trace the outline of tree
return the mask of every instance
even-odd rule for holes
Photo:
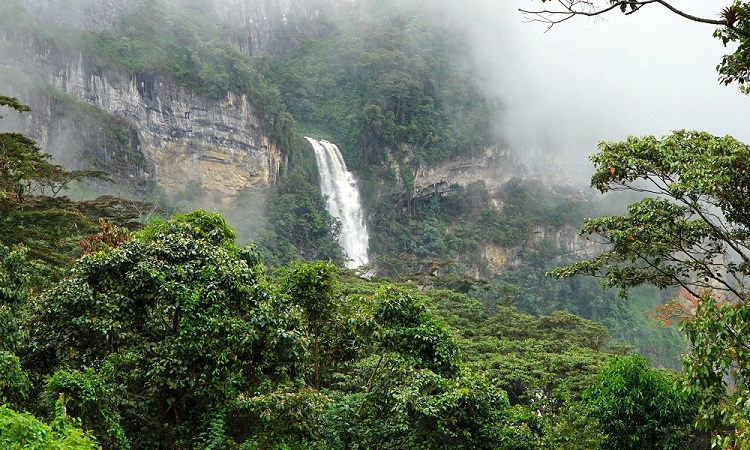
[[[93,436],[80,429],[79,424],[67,416],[64,403],[64,398],[60,398],[56,406],[56,412],[54,420],[48,425],[40,421],[29,414],[19,413],[3,405],[0,405],[0,447],[10,450],[33,449],[86,450],[95,450],[100,448]]]
[[[745,300],[735,303],[720,302],[712,295],[706,292],[698,301],[694,319],[684,321],[684,328],[692,344],[692,349],[685,359],[686,389],[697,400],[702,428],[713,431],[712,445],[726,449],[747,448],[750,443],[750,388],[747,383],[750,378],[750,319],[750,308]]]
[[[693,347],[686,360],[686,384],[697,400],[701,427],[715,430],[715,441],[726,448],[750,443],[744,431],[747,414],[743,405],[750,399],[750,391],[742,380],[745,375],[742,370],[750,364],[744,318],[750,315],[748,277],[750,273],[750,201],[748,195],[750,173],[747,169],[747,157],[750,147],[730,137],[718,137],[702,132],[677,131],[660,139],[650,136],[628,138],[625,142],[600,144],[598,153],[591,157],[596,169],[591,184],[603,193],[611,191],[631,191],[652,195],[628,207],[628,214],[587,220],[582,228],[582,234],[606,243],[610,248],[596,257],[552,270],[552,276],[563,277],[584,274],[602,277],[605,286],[621,288],[623,295],[628,288],[648,283],[661,288],[682,287],[685,296],[695,299],[698,313],[683,324]]]
[[[22,370],[19,358],[16,353],[26,337],[25,331],[22,326],[23,316],[27,309],[30,293],[29,285],[30,275],[30,269],[25,258],[25,249],[19,247],[11,250],[0,243],[0,404],[9,404],[17,407],[27,397],[30,386],[28,375]]]
[[[446,328],[430,314],[423,302],[415,298],[410,294],[388,286],[375,296],[379,304],[375,310],[375,321],[381,328],[378,333],[382,350],[395,352],[407,359],[417,368],[426,368],[439,375],[450,377],[455,376],[460,372],[460,360],[456,346]]]
[[[31,262],[43,262],[46,268],[39,267],[34,272],[32,283],[36,287],[44,283],[45,278],[57,278],[59,271],[70,266],[75,258],[80,255],[79,241],[88,234],[96,232],[96,220],[105,216],[121,225],[137,226],[131,222],[139,215],[137,202],[131,202],[109,196],[103,196],[93,201],[75,202],[62,196],[72,181],[90,179],[108,180],[103,172],[86,170],[80,171],[71,171],[51,162],[51,155],[43,152],[33,139],[19,133],[5,132],[0,134],[0,243],[10,247],[20,244],[26,247],[27,259]],[[21,103],[18,99],[0,95],[0,105],[20,113],[30,112],[31,108]]]
[[[577,16],[595,17],[618,11],[626,15],[630,15],[652,5],[658,5],[667,9],[679,17],[695,22],[720,26],[714,33],[714,37],[720,39],[725,46],[730,43],[736,43],[737,47],[734,53],[725,55],[717,68],[720,82],[728,85],[736,82],[745,93],[750,93],[750,66],[747,62],[750,58],[750,2],[738,0],[727,0],[727,6],[721,10],[717,17],[700,17],[675,7],[672,2],[663,0],[539,0],[543,3],[554,4],[550,8],[530,10],[519,9],[530,20],[545,23],[549,28]]]
[[[372,380],[372,389],[363,397],[356,395],[349,396],[342,406],[338,416],[331,418],[336,422],[349,425],[339,431],[341,444],[338,448],[375,448],[396,450],[408,448],[433,449],[503,449],[533,448],[533,446],[516,446],[517,442],[501,438],[510,434],[518,436],[523,427],[517,423],[507,424],[508,400],[504,392],[489,385],[479,376],[464,375],[453,378],[443,377],[427,369],[415,369],[387,359]]]
[[[647,360],[640,356],[635,355],[623,357],[615,356],[599,373],[598,378],[582,395],[583,402],[589,409],[588,414],[591,420],[596,420],[604,435],[603,448],[617,450],[665,450],[686,448],[691,439],[692,424],[695,412],[688,395],[684,393],[676,383],[675,377],[664,371],[650,368]]]
[[[66,394],[70,414],[81,418],[85,427],[94,430],[106,448],[205,448],[230,442],[234,433],[242,433],[248,416],[236,402],[273,389],[279,383],[299,381],[306,370],[306,338],[302,325],[302,311],[274,292],[264,278],[257,252],[252,248],[238,248],[234,243],[234,232],[219,215],[198,211],[148,226],[117,247],[106,246],[81,258],[68,276],[44,294],[35,311],[28,352],[24,360],[37,379],[47,376],[47,400]],[[223,424],[231,417],[240,424],[229,430]]]
[[[591,157],[596,169],[591,181],[593,186],[603,193],[611,191],[631,191],[653,195],[629,206],[628,214],[587,220],[582,228],[583,233],[602,239],[611,248],[594,258],[551,271],[554,276],[565,277],[577,274],[603,275],[605,286],[624,289],[646,283],[662,288],[679,285],[696,297],[702,297],[700,289],[713,289],[735,299],[745,299],[749,293],[745,281],[750,272],[750,177],[747,155],[750,147],[730,137],[716,137],[704,132],[677,131],[660,139],[650,136],[629,138],[623,143],[600,143],[599,152]]]
[[[298,261],[291,263],[283,282],[282,290],[289,296],[292,303],[302,308],[310,334],[311,341],[310,350],[313,367],[311,385],[320,390],[322,372],[327,364],[336,359],[336,353],[343,355],[347,353],[345,349],[335,348],[336,336],[330,329],[337,314],[335,301],[335,279],[336,267],[329,262],[304,263]]]
[[[699,132],[678,131],[661,139],[653,137],[630,137],[623,143],[601,143],[599,153],[591,157],[597,169],[591,184],[601,191],[628,190],[656,196],[629,205],[628,214],[586,221],[582,233],[597,236],[612,247],[593,259],[554,270],[551,274],[560,277],[582,274],[603,276],[605,285],[621,288],[624,295],[626,288],[648,283],[664,288],[674,286],[681,287],[695,314],[684,318],[683,326],[693,346],[685,361],[687,390],[695,396],[699,409],[699,426],[713,431],[712,445],[729,449],[750,446],[748,427],[750,392],[744,381],[747,377],[744,368],[750,366],[745,319],[750,316],[747,281],[750,270],[750,206],[748,199],[747,153],[750,147],[728,136],[722,138]],[[554,0],[555,8],[523,11],[529,19],[544,22],[550,27],[577,16],[595,17],[619,10],[628,16],[650,5],[660,5],[686,20],[720,26],[713,34],[725,44],[737,44],[734,53],[725,55],[717,68],[720,82],[726,85],[736,82],[745,94],[750,93],[750,2],[733,0],[714,18],[698,17],[685,12],[664,0]]]

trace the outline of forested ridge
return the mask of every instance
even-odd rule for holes
[[[57,164],[28,136],[10,131],[0,137],[0,448],[96,448],[379,449],[626,449],[743,448],[747,445],[746,334],[747,219],[744,172],[747,146],[731,138],[686,131],[599,145],[591,185],[603,192],[620,189],[638,194],[625,213],[554,191],[542,183],[514,177],[497,192],[478,182],[424,195],[415,191],[414,176],[420,168],[476,154],[504,140],[492,123],[503,107],[482,95],[456,53],[462,42],[447,23],[375,6],[355,26],[343,25],[304,42],[290,52],[250,59],[212,19],[208,2],[191,1],[185,10],[168,1],[139,3],[122,18],[120,29],[101,32],[67,30],[37,21],[15,0],[0,5],[4,29],[86,59],[98,72],[160,74],[210,98],[220,99],[229,92],[246,94],[261,107],[264,130],[289,153],[276,187],[265,202],[263,226],[242,238],[220,213],[189,208],[202,189],[194,184],[174,196],[157,191],[141,202],[109,196],[75,201],[64,195],[85,181],[108,182],[107,167],[72,172]],[[374,272],[341,269],[346,256],[335,239],[341,225],[326,212],[316,181],[315,167],[301,137],[312,130],[339,142],[363,184],[373,237]],[[582,233],[609,244],[599,256],[580,262],[548,239],[534,240],[535,230],[582,224]],[[739,2],[725,10],[718,37],[742,45],[720,68],[723,83],[745,83],[744,68],[736,62],[744,53],[746,4]],[[480,256],[485,244],[514,249],[514,263],[496,274]],[[0,96],[5,114],[27,115],[30,108],[14,97]],[[132,136],[112,121],[115,148],[126,149]],[[650,2],[612,2],[633,13]],[[738,255],[737,261],[724,259],[728,248]]]

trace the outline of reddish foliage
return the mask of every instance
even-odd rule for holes
[[[105,245],[114,248],[129,240],[130,235],[127,228],[119,227],[112,222],[103,219],[99,219],[100,226],[100,230],[97,234],[90,235],[79,242],[85,254],[93,253],[102,249]]]
[[[719,294],[707,289],[702,289],[698,291],[698,296],[694,295],[687,290],[683,288],[677,291],[673,299],[663,304],[656,307],[654,312],[647,313],[647,316],[657,319],[666,326],[671,325],[673,319],[679,322],[690,320],[695,317],[696,311],[701,301],[708,296],[712,297],[718,301],[722,301],[722,296]]]

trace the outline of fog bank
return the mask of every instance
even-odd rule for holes
[[[546,31],[546,26],[540,23],[526,23],[518,8],[531,9],[551,5],[537,0],[445,0],[431,1],[413,0],[411,4],[440,14],[468,33],[475,67],[483,89],[506,105],[501,127],[512,148],[541,172],[563,173],[565,177],[587,179],[592,170],[588,157],[600,140],[621,140],[630,135],[664,135],[675,129],[697,129],[720,135],[730,134],[745,142],[750,142],[750,128],[746,124],[750,113],[750,99],[739,92],[736,87],[719,85],[715,68],[727,50],[712,36],[715,26],[691,22],[673,14],[658,5],[652,5],[627,17],[616,11],[599,20],[582,17],[573,18]],[[720,0],[706,0],[699,5],[686,0],[676,0],[674,4],[693,14],[714,18],[728,2]]]

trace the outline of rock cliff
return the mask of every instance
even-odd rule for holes
[[[228,203],[244,189],[264,189],[275,182],[283,156],[281,151],[261,129],[261,122],[255,108],[246,97],[229,94],[221,100],[209,100],[160,76],[98,74],[86,67],[81,57],[62,66],[32,73],[42,77],[48,84],[79,101],[96,107],[112,116],[101,123],[119,122],[127,135],[129,129],[134,133],[123,148],[118,146],[116,155],[106,154],[106,148],[97,148],[94,144],[111,140],[105,135],[96,135],[105,125],[99,124],[99,131],[94,123],[87,126],[70,123],[75,105],[61,106],[55,95],[20,95],[23,101],[29,102],[35,111],[25,130],[58,159],[75,168],[104,168],[121,181],[135,176],[143,178],[134,184],[143,185],[144,181],[156,183],[168,193],[180,192],[190,182],[198,182],[207,193]],[[86,148],[62,148],[66,144],[87,142]],[[37,54],[32,56],[37,67],[45,56]],[[30,69],[29,64],[19,63],[19,70]],[[122,158],[124,167],[111,162]],[[90,123],[96,120],[83,114]],[[70,134],[79,134],[79,140]],[[138,168],[131,167],[137,161]]]
[[[162,75],[105,72],[93,66],[81,52],[61,53],[48,42],[30,34],[0,32],[0,59],[5,67],[0,76],[0,82],[5,90],[33,106],[34,112],[23,130],[39,141],[42,147],[71,168],[96,168],[105,170],[121,181],[126,180],[137,191],[154,182],[168,193],[178,193],[190,183],[198,183],[206,193],[221,203],[228,203],[244,190],[263,190],[275,182],[284,153],[263,130],[261,114],[246,96],[230,93],[218,100],[208,99]],[[113,1],[76,0],[70,3],[47,0],[23,0],[24,7],[38,18],[90,30],[116,28],[121,12],[137,0]],[[256,37],[253,51],[261,52],[273,40],[272,21],[285,18],[282,6],[301,2],[267,1],[260,4],[279,14],[267,16],[265,8],[255,11],[266,19],[266,29],[262,22],[247,18],[247,26]],[[75,102],[99,108],[99,112],[83,107]],[[258,2],[237,2],[245,5]]]
[[[22,5],[38,19],[65,27],[76,28],[91,31],[99,31],[115,29],[119,26],[122,13],[142,0],[68,0],[64,1],[54,0],[21,0]]]
[[[476,182],[482,182],[489,194],[494,207],[502,208],[502,191],[512,178],[531,178],[527,170],[510,151],[496,147],[489,147],[481,155],[474,157],[463,157],[430,167],[422,167],[415,171],[413,198],[437,195],[450,195],[454,185],[465,187]],[[560,227],[550,226],[536,226],[529,238],[520,245],[508,247],[494,244],[490,242],[484,244],[481,250],[482,257],[491,272],[500,272],[506,267],[520,264],[522,253],[525,249],[534,247],[544,241],[550,242],[561,251],[561,257],[570,258],[590,258],[601,253],[606,247],[594,240],[588,240],[578,235],[577,227],[573,225],[565,225]],[[580,199],[580,189],[572,189],[568,186],[550,186],[551,189],[559,194]]]
[[[356,7],[354,0],[224,0],[214,2],[214,9],[219,21],[224,28],[232,30],[233,37],[232,42],[245,53],[252,56],[261,56],[265,54],[287,54],[297,49],[308,37],[324,36],[333,32],[334,28],[329,20],[343,13],[351,13]]]
[[[526,172],[509,150],[496,147],[486,148],[480,156],[472,157],[460,157],[442,164],[418,169],[415,174],[414,185],[414,195],[418,197],[432,194],[438,192],[449,190],[452,185],[466,186],[478,181],[482,181],[487,189],[491,194],[499,191],[505,183],[515,176],[521,176]]]
[[[586,259],[595,257],[607,249],[605,245],[595,240],[595,238],[589,239],[579,236],[577,227],[570,225],[560,227],[540,226],[535,227],[531,239],[518,246],[510,247],[504,247],[487,242],[482,249],[482,254],[491,272],[500,272],[508,266],[515,266],[521,262],[521,254],[526,248],[533,247],[543,241],[547,241],[553,244],[560,252],[560,257],[567,259]]]

